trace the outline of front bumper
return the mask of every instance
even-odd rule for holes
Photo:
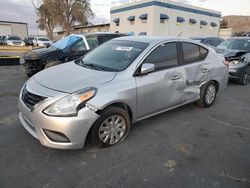
[[[240,79],[241,76],[244,75],[245,72],[247,68],[248,67],[244,64],[240,64],[242,65],[229,65],[229,79]]]
[[[98,119],[99,115],[93,111],[86,107],[80,110],[76,117],[54,117],[46,115],[42,112],[48,105],[52,103],[53,99],[51,100],[46,100],[36,108],[32,112],[26,107],[21,98],[20,97],[18,102],[19,114],[19,119],[23,126],[32,136],[36,138],[40,141],[42,145],[53,148],[62,149],[78,149],[83,147],[88,133],[90,129],[94,122]],[[56,135],[48,135],[46,131],[49,131],[53,133],[61,133]],[[59,139],[63,138],[62,135],[69,141],[63,142]]]

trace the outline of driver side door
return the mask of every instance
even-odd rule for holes
[[[154,114],[165,110],[166,109],[182,104],[185,100],[183,96],[183,90],[185,87],[185,83],[183,74],[182,70],[178,67],[179,57],[178,50],[179,46],[177,42],[170,42],[168,43],[162,44],[155,48],[145,59],[142,64],[146,63],[150,63],[155,65],[155,70],[147,75],[140,75],[136,76],[137,94],[137,118],[140,119]]]

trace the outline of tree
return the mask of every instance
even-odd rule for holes
[[[58,17],[59,15],[59,20],[58,20],[61,26],[65,29],[66,33],[67,36],[68,34],[69,36],[71,27],[77,23],[79,23],[85,25],[88,23],[87,18],[90,17],[94,16],[94,14],[90,6],[90,0],[59,0],[57,1],[58,5],[57,6],[60,11],[59,12]]]
[[[54,37],[53,33],[55,28],[58,24],[58,11],[59,11],[57,7],[57,0],[44,0],[40,1],[38,0],[35,5],[35,3],[34,0],[32,0],[32,3],[35,8],[37,16],[38,15],[39,18],[38,21],[39,26],[38,24],[39,29],[44,30],[45,30],[49,38],[53,41]]]
[[[220,23],[220,27],[223,28],[228,28],[228,21],[224,19],[222,19]]]

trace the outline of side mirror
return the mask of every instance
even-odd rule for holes
[[[153,72],[155,69],[155,65],[151,63],[146,63],[142,65],[140,69],[140,74],[147,74]]]

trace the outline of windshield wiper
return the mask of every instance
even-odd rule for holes
[[[96,65],[97,64],[89,63],[85,63],[82,58],[81,61],[82,66],[94,68],[96,70],[103,70],[103,69]]]
[[[91,63],[84,63],[84,65],[91,67],[97,70],[102,70],[104,69],[95,64]]]
[[[111,68],[102,66],[97,64],[91,63],[86,63],[82,60],[84,59],[81,59],[81,65],[85,67],[90,67],[95,69],[96,70],[108,71],[115,72],[118,70]]]

